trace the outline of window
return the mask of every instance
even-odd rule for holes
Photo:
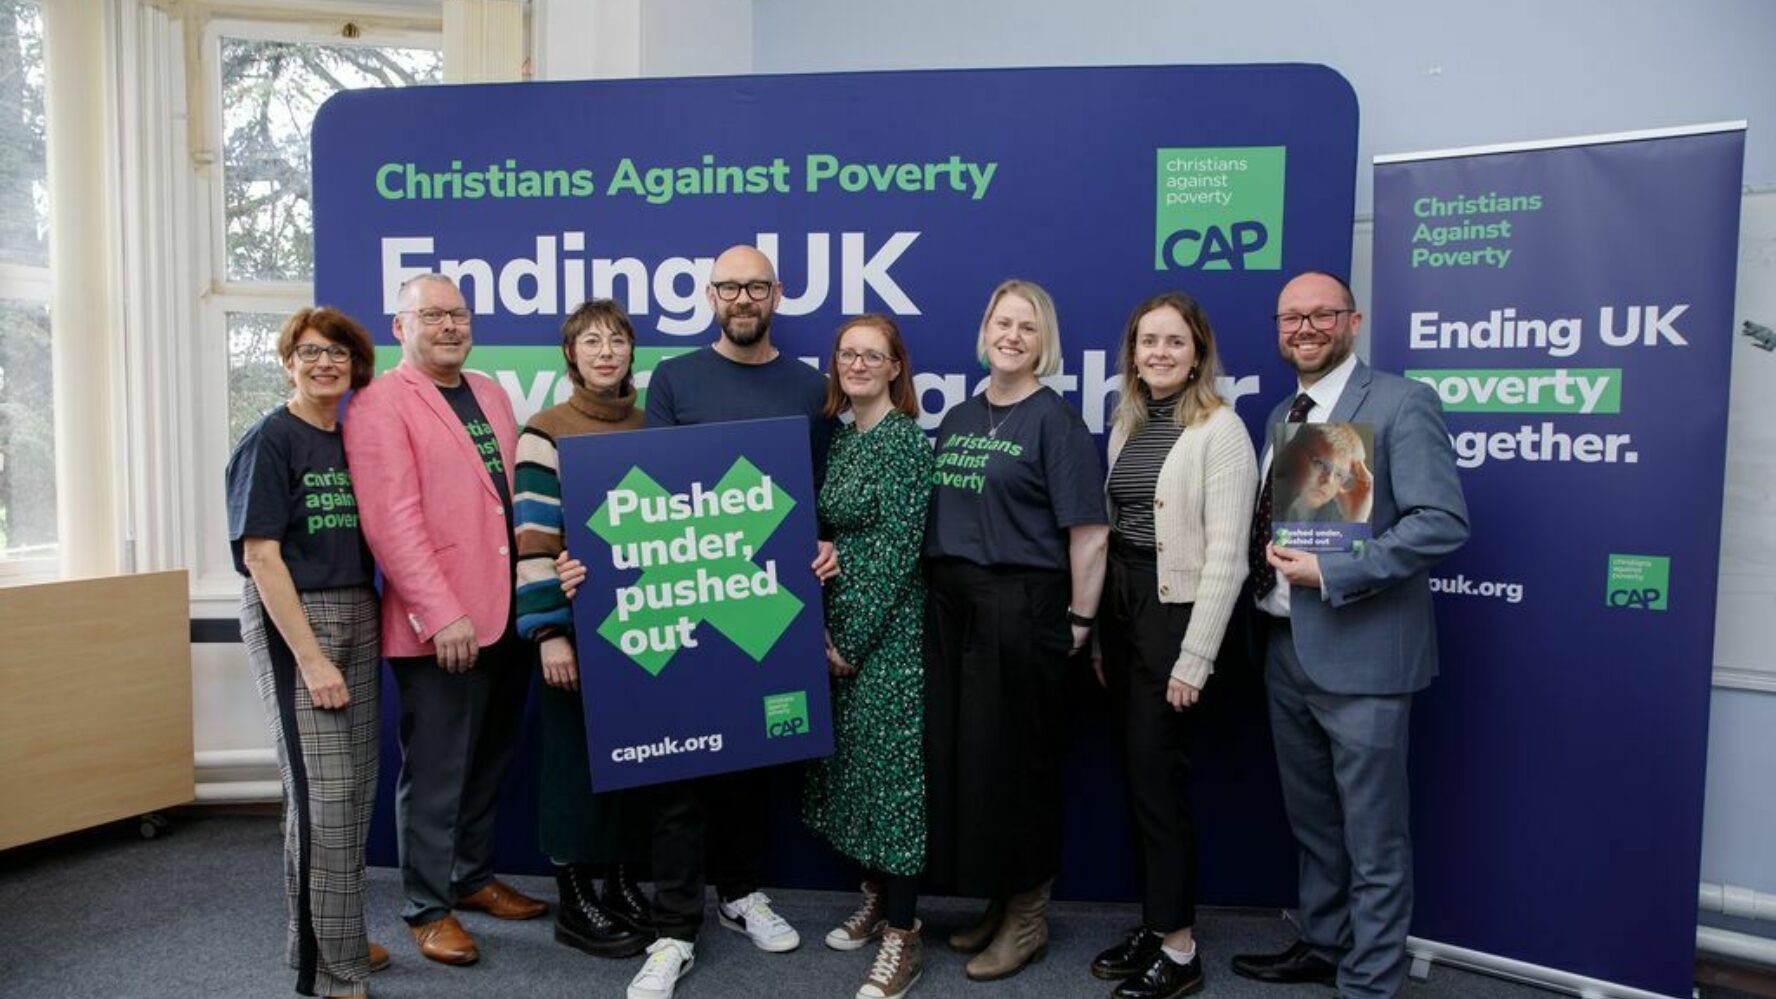
[[[205,193],[195,212],[202,253],[191,265],[208,290],[197,309],[198,335],[190,346],[196,390],[190,406],[195,433],[190,505],[183,522],[196,602],[232,603],[239,591],[227,546],[223,478],[228,455],[246,429],[288,397],[290,389],[275,353],[276,336],[287,315],[314,302],[310,136],[315,115],[328,98],[341,90],[442,83],[441,37],[435,32],[393,30],[375,26],[314,18],[305,21],[212,19],[205,27],[201,52],[204,98],[193,103],[206,118],[197,135],[206,150],[194,158],[209,165],[193,172]],[[359,317],[375,329],[377,317]]]
[[[441,54],[408,36],[353,41],[290,38],[288,26],[279,26],[282,35],[267,35],[265,25],[216,24],[214,38],[222,169],[217,199],[216,266],[217,310],[226,344],[228,448],[253,422],[287,396],[288,386],[275,354],[275,338],[285,315],[312,302],[313,261],[310,133],[315,114],[328,97],[342,90],[442,82]]]
[[[310,281],[313,271],[309,135],[316,112],[328,97],[343,90],[442,82],[440,53],[420,48],[308,43],[224,36],[219,39],[226,281]]]
[[[56,491],[48,243],[48,213],[42,12],[38,3],[0,0],[0,574],[11,574],[29,566],[54,567],[57,552]]]

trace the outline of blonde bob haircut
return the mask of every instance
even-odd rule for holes
[[[988,322],[999,303],[1006,295],[1016,295],[1030,304],[1035,313],[1040,345],[1034,373],[1039,378],[1051,377],[1060,370],[1062,360],[1057,311],[1050,295],[1040,286],[1032,282],[1016,279],[1008,279],[1000,284],[992,293],[982,318],[977,339],[977,360],[985,367],[987,352]]]

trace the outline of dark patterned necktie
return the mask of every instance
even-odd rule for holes
[[[1252,524],[1248,556],[1255,599],[1263,601],[1277,585],[1275,568],[1266,560],[1265,550],[1272,531],[1272,483],[1274,479],[1275,451],[1277,442],[1272,441],[1272,474],[1265,475]],[[1313,398],[1304,392],[1294,399],[1286,417],[1287,423],[1302,423],[1314,405]]]

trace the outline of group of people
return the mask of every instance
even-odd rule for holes
[[[1121,386],[1105,470],[1081,416],[1041,381],[1062,364],[1057,309],[1041,286],[1012,279],[992,291],[977,336],[985,390],[946,413],[932,445],[920,429],[911,357],[892,317],[862,314],[838,329],[825,375],[773,347],[769,328],[783,291],[765,254],[737,245],[715,259],[706,292],[721,335],[711,346],[660,363],[638,412],[631,321],[613,301],[591,300],[562,323],[562,352],[573,395],[517,429],[508,400],[490,380],[466,370],[473,316],[450,279],[428,274],[403,285],[393,326],[403,363],[374,381],[369,336],[336,309],[303,309],[287,321],[277,344],[294,393],[244,436],[229,466],[230,529],[244,586],[242,627],[279,750],[286,792],[289,958],[302,994],[358,996],[388,953],[367,941],[362,912],[363,846],[375,792],[378,656],[390,658],[401,696],[397,823],[407,922],[422,955],[450,965],[476,961],[479,950],[454,910],[533,919],[548,908],[492,877],[493,814],[533,669],[542,672],[541,842],[557,873],[556,939],[603,957],[647,956],[628,988],[628,999],[669,999],[694,961],[710,883],[720,921],[769,953],[796,949],[801,938],[761,889],[770,803],[767,771],[744,771],[607,794],[591,792],[571,609],[576,566],[563,551],[557,441],[570,435],[793,415],[808,417],[822,535],[811,568],[823,580],[835,752],[806,768],[803,818],[860,869],[859,906],[823,938],[835,950],[877,949],[857,999],[899,999],[924,970],[920,890],[985,899],[980,918],[948,936],[975,981],[1010,977],[1046,952],[1049,889],[1060,866],[1069,670],[1097,669],[1122,743],[1143,921],[1090,964],[1120,999],[1161,999],[1200,990],[1205,979],[1193,936],[1196,856],[1187,789],[1192,718],[1234,620],[1251,620],[1263,657],[1286,808],[1301,851],[1301,941],[1282,954],[1235,957],[1234,971],[1263,981],[1332,983],[1348,998],[1395,996],[1403,979],[1411,890],[1404,755],[1410,698],[1435,673],[1436,647],[1426,569],[1466,540],[1466,514],[1437,400],[1425,387],[1366,368],[1351,351],[1362,317],[1342,279],[1309,271],[1284,286],[1274,319],[1280,353],[1297,372],[1300,391],[1271,414],[1276,422],[1366,422],[1374,429],[1361,473],[1374,537],[1358,551],[1314,553],[1271,545],[1270,446],[1260,454],[1216,384],[1219,352],[1206,314],[1189,294],[1165,293],[1137,305],[1120,339]]]

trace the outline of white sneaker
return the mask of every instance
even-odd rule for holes
[[[746,933],[757,947],[768,952],[784,952],[793,950],[799,946],[800,940],[798,932],[770,908],[768,896],[756,891],[732,902],[721,902],[717,908],[722,926]]]
[[[694,948],[690,942],[663,936],[647,947],[648,958],[627,987],[627,999],[672,999],[677,981],[690,971],[694,963]]]

